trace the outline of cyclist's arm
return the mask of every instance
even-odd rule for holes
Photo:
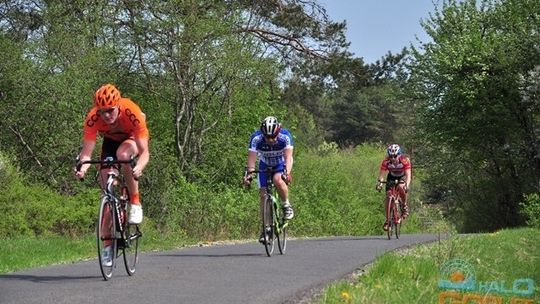
[[[410,167],[409,169],[406,169],[405,171],[406,181],[406,185],[405,183],[406,188],[409,188],[409,184],[410,186],[412,175]]]
[[[137,146],[138,152],[139,154],[136,166],[132,168],[133,172],[136,177],[141,176],[142,172],[148,163],[149,161],[150,156],[149,149],[149,140],[146,136],[142,138],[135,138],[135,142]]]
[[[286,172],[287,174],[291,173],[291,172],[293,165],[293,151],[292,147],[284,150],[284,161],[285,159]]]
[[[378,179],[378,181],[384,181],[385,176],[387,175],[388,171],[386,160],[383,160],[383,161],[380,166],[380,173]]]
[[[96,140],[92,140],[84,139],[81,151],[79,155],[79,161],[86,161],[91,159],[91,156],[96,144]],[[90,164],[85,164],[81,166],[80,171],[74,173],[79,178],[83,178],[86,172],[90,166]]]
[[[250,150],[248,152],[248,156],[247,160],[246,169],[248,172],[251,171],[255,170],[255,163],[257,159],[257,152]]]

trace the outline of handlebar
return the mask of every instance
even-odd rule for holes
[[[79,156],[77,156],[76,161],[76,171],[80,171],[82,166],[86,164],[98,164],[105,168],[109,168],[117,164],[130,164],[133,168],[136,164],[136,158],[132,156],[130,160],[120,160],[114,159],[111,157],[107,157],[106,159],[100,160],[90,160],[80,161]],[[134,177],[136,181],[137,180],[139,179]]]
[[[391,180],[395,182],[396,181],[398,181],[397,185],[398,184],[405,184],[405,181],[401,180],[397,180],[397,179],[395,180]],[[379,181],[379,183],[384,184],[385,184],[389,181]]]
[[[276,170],[273,168],[267,168],[263,170],[256,169],[249,171],[246,170],[246,176],[247,174],[256,173],[272,173],[285,172],[282,170]]]
[[[283,170],[277,170],[271,167],[269,167],[262,170],[258,169],[248,170],[245,171],[244,176],[245,177],[249,174],[251,174],[256,173],[254,174],[261,173],[267,173],[269,174],[268,179],[272,184],[271,175],[274,173],[285,173],[285,171]],[[253,178],[252,177],[248,180],[250,184]],[[242,183],[242,185],[246,186],[246,185]]]
[[[390,179],[390,181],[383,181],[377,180],[378,184],[386,184],[390,182],[394,184],[396,187],[399,184],[406,184],[406,182],[400,179]],[[381,188],[377,188],[377,191],[380,192],[381,192],[382,188],[381,186]]]

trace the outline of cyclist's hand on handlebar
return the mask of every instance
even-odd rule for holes
[[[77,157],[75,166],[73,170],[74,172],[74,176],[78,179],[82,180],[84,177],[89,167],[88,163],[83,165],[79,158],[80,157]]]
[[[292,176],[291,174],[287,174],[285,171],[281,176],[282,180],[288,185],[292,182]]]
[[[77,179],[83,179],[86,173],[86,170],[82,170],[82,169],[78,171],[77,172],[77,168],[74,168],[74,174]]]
[[[376,189],[377,191],[381,191],[382,187],[382,185],[383,185],[381,180],[377,180]]]
[[[141,169],[137,166],[135,166],[134,168],[133,166],[132,173],[135,179],[137,179],[142,176],[142,169]]]
[[[251,173],[246,173],[243,178],[242,182],[244,186],[250,186],[251,183],[253,179],[253,174]]]

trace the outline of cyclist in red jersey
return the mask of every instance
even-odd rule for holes
[[[399,184],[399,193],[403,206],[403,212],[402,216],[404,220],[409,216],[409,211],[407,199],[407,193],[411,182],[412,174],[412,165],[409,158],[402,154],[400,146],[396,144],[391,144],[387,149],[387,155],[382,162],[380,168],[380,172],[376,187],[377,190],[382,189],[382,183],[386,174],[386,181],[393,180],[405,181]],[[393,184],[387,182],[386,185],[387,196],[384,203],[385,209],[385,215],[387,206],[388,192],[393,185]],[[388,231],[388,222],[385,222],[383,229]]]
[[[79,157],[80,161],[90,160],[96,144],[97,135],[103,136],[103,143],[101,149],[101,159],[111,158],[123,161],[128,161],[133,157],[138,157],[136,165],[132,168],[129,164],[123,165],[122,169],[130,195],[130,202],[131,206],[128,219],[130,224],[141,224],[143,217],[143,212],[140,200],[137,180],[148,163],[150,158],[149,149],[149,132],[146,125],[145,115],[141,110],[138,105],[128,98],[122,98],[119,91],[114,85],[107,84],[100,87],[96,92],[94,98],[94,106],[88,113],[84,122],[82,147]],[[85,164],[74,174],[78,178],[83,178],[91,164]],[[105,263],[113,264],[108,255],[110,249],[106,247],[103,254]],[[107,176],[106,170],[101,171],[101,185],[104,186]]]

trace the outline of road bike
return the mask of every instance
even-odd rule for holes
[[[399,184],[404,184],[405,182],[401,180],[397,179],[390,179],[385,182],[383,181],[379,182],[382,184],[386,184],[390,185],[386,200],[386,220],[388,224],[387,234],[389,241],[392,236],[392,232],[394,232],[397,240],[399,239],[401,227],[402,219],[402,206],[401,199],[399,195]]]
[[[129,192],[120,169],[121,164],[129,164],[133,167],[136,164],[134,159],[123,161],[116,160],[111,157],[108,157],[103,160],[93,160],[81,161],[77,160],[77,170],[78,172],[83,164],[95,164],[99,165],[99,170],[107,170],[107,179],[101,196],[98,221],[96,225],[97,246],[98,258],[101,272],[104,280],[108,280],[112,277],[114,269],[116,268],[116,261],[122,254],[127,274],[131,276],[135,274],[138,258],[139,240],[142,236],[139,225],[129,224],[127,219],[130,206],[129,199]],[[112,265],[104,265],[102,253],[106,246],[111,246]]]
[[[262,223],[262,228],[264,232],[264,237],[265,241],[264,244],[267,255],[269,257],[273,254],[276,240],[277,240],[279,251],[281,254],[285,254],[286,250],[288,233],[288,220],[285,219],[284,212],[277,198],[273,193],[274,186],[273,179],[274,173],[281,173],[281,171],[275,170],[272,168],[268,168],[263,170],[255,170],[247,172],[245,174],[254,173],[266,173],[267,179],[267,185],[263,208]]]

